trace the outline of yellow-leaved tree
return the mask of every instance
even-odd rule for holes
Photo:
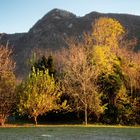
[[[23,81],[19,87],[18,90],[19,99],[18,110],[20,113],[21,114],[26,114],[30,117],[33,117],[36,125],[37,125],[37,117],[52,110],[58,110],[63,108],[66,107],[66,101],[65,101],[62,103],[60,103],[61,91],[59,87],[58,83],[56,83],[53,77],[49,75],[48,70],[42,71],[37,70],[37,72],[34,67],[32,71],[32,72],[27,79],[28,80]]]
[[[119,42],[122,38],[124,33],[125,33],[123,26],[116,20],[111,18],[102,17],[100,18],[94,21],[96,22],[92,25],[93,32],[92,30],[92,35],[94,40],[95,45],[100,46],[109,46],[115,48],[119,46]]]
[[[98,82],[100,88],[104,94],[103,101],[104,102],[108,103],[108,108],[109,109],[105,110],[105,114],[103,118],[108,118],[106,119],[110,121],[110,123],[116,123],[121,117],[119,116],[123,116],[120,112],[126,113],[128,116],[128,111],[132,109],[130,107],[126,109],[126,104],[130,103],[128,95],[126,88],[128,87],[127,82],[126,82],[129,77],[131,77],[129,80],[132,88],[131,89],[136,85],[136,78],[137,74],[136,72],[137,70],[135,66],[130,66],[129,59],[130,58],[128,54],[131,53],[133,57],[132,58],[131,63],[134,59],[134,52],[123,49],[121,47],[126,47],[128,43],[127,44],[127,40],[123,40],[124,34],[125,34],[125,30],[124,28],[117,20],[110,18],[101,17],[94,22],[96,23],[92,25],[93,29],[90,40],[93,40],[93,60],[100,71]],[[122,46],[122,44],[126,45]],[[109,116],[113,116],[113,118],[111,117]],[[125,52],[122,51],[125,50]],[[122,110],[123,107],[123,112]]]
[[[125,32],[123,27],[116,19],[102,17],[96,20],[94,25],[92,25],[93,29],[93,33],[92,31],[91,36],[92,37],[94,41],[93,48],[93,59],[96,63],[96,65],[100,71],[100,81],[99,79],[102,89],[108,94],[109,102],[114,105],[115,105],[116,100],[115,102],[116,95],[120,88],[122,83],[121,82],[121,66],[120,61],[117,55],[120,45],[120,41],[121,41],[123,37]]]

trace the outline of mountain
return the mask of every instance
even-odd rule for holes
[[[26,72],[26,64],[27,60],[31,54],[31,51],[35,48],[44,48],[54,50],[58,50],[58,49],[63,47],[67,47],[66,42],[65,44],[64,38],[77,37],[75,38],[82,39],[83,32],[90,32],[91,30],[91,25],[94,21],[96,19],[100,17],[109,17],[117,19],[125,28],[127,30],[130,37],[136,37],[140,42],[140,16],[131,15],[127,14],[105,14],[96,12],[92,12],[82,17],[78,17],[72,13],[69,12],[64,10],[57,9],[53,9],[53,10],[49,12],[42,18],[26,33],[9,34],[3,33],[0,34],[0,43],[5,45],[8,41],[9,46],[13,48],[14,54],[14,58],[17,64],[16,71],[17,76],[21,76],[25,74]],[[140,49],[140,45],[139,47],[138,45],[136,49]]]

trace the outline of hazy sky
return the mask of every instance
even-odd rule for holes
[[[78,16],[82,16],[92,11],[96,11],[106,13],[127,13],[136,15],[140,15],[140,0],[0,0],[0,32],[12,33],[19,32],[26,32],[43,16],[49,11],[53,9],[54,8],[58,8],[66,10],[72,12]]]

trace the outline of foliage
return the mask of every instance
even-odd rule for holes
[[[55,70],[53,57],[50,55],[50,57],[49,55],[47,59],[45,56],[41,56],[43,57],[37,61],[39,62],[36,62],[32,65],[35,65],[33,67],[35,68],[36,72],[37,70],[44,71],[47,69],[48,69],[49,75],[52,76],[52,74],[55,78]]]
[[[99,85],[100,90],[103,92],[102,101],[103,102],[108,104],[103,116],[102,117],[102,121],[108,123],[120,123],[118,122],[124,123],[128,122],[128,118],[130,119],[133,113],[131,110],[132,108],[132,104],[128,101],[130,101],[130,97],[128,95],[128,86],[126,85],[131,85],[131,91],[135,84],[136,87],[136,81],[138,75],[136,71],[137,71],[136,64],[138,61],[136,62],[134,58],[132,61],[132,54],[134,57],[135,53],[125,48],[125,53],[123,48],[118,48],[122,45],[120,45],[120,39],[122,42],[123,34],[125,33],[123,28],[119,22],[113,19],[107,18],[98,18],[100,19],[96,20],[94,26],[93,24],[94,29],[92,35],[93,38],[94,36],[94,41],[95,45],[93,51],[93,59],[96,63],[95,64],[100,70],[97,82]],[[130,84],[127,83],[130,82]],[[127,90],[122,90],[125,89]],[[121,94],[121,99],[120,97]]]
[[[11,58],[11,55],[12,51],[7,48],[9,47],[0,46],[0,124],[3,125],[4,125],[5,122],[7,117],[11,114],[16,102],[15,87],[15,77],[13,73],[14,67],[14,63]]]
[[[19,103],[18,108],[20,113],[22,114],[26,114],[29,116],[34,118],[36,125],[37,123],[37,119],[38,115],[41,115],[52,110],[57,110],[63,107],[65,107],[66,103],[66,101],[59,105],[60,95],[61,97],[61,92],[57,83],[55,83],[55,81],[53,77],[49,75],[48,70],[42,71],[37,70],[36,72],[34,68],[33,68],[32,72],[26,80],[27,81],[23,81],[19,87],[18,93],[19,97]]]
[[[67,111],[78,114],[84,117],[86,125],[90,117],[95,118],[95,117],[103,123],[114,124],[118,123],[123,125],[140,123],[139,119],[140,115],[140,52],[134,52],[132,47],[136,46],[136,41],[124,39],[125,29],[117,20],[109,18],[101,17],[92,24],[92,30],[91,34],[84,33],[84,39],[80,42],[76,42],[71,39],[66,42],[69,48],[64,48],[57,52],[53,53],[49,56],[42,53],[38,56],[34,56],[31,62],[33,65],[31,73],[17,88],[18,96],[18,109],[21,114],[26,114],[30,117],[34,118],[36,125],[37,123],[37,117],[51,111],[61,110],[60,113]],[[6,47],[0,47],[0,113],[0,121],[4,124],[5,119],[11,112],[16,100],[14,92],[15,88],[15,78],[13,72],[14,68],[14,64],[11,58],[10,59],[11,51]],[[37,57],[40,57],[37,62],[36,59]]]
[[[87,124],[87,120],[90,113],[93,113],[97,115],[98,118],[99,116],[103,111],[104,110],[100,99],[101,95],[98,91],[97,89],[97,85],[95,83],[98,73],[98,71],[94,66],[89,60],[89,53],[83,46],[77,47],[73,46],[73,44],[70,44],[70,48],[66,51],[68,52],[63,61],[64,61],[64,71],[65,75],[64,76],[64,85],[68,94],[74,98],[75,109],[79,111],[84,111],[85,113],[85,124]]]
[[[97,19],[93,25],[91,26],[93,26],[93,30],[92,34],[94,41],[95,39],[95,44],[99,46],[107,46],[112,47],[114,48],[119,47],[119,41],[121,40],[124,33],[125,32],[123,27],[117,20],[110,18],[100,17],[102,18]]]

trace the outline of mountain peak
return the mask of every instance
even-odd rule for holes
[[[48,16],[54,17],[65,18],[73,18],[77,16],[72,13],[65,10],[63,10],[55,8],[55,9],[52,10],[45,15],[45,16],[49,17]]]
[[[52,28],[53,24],[57,24],[58,23],[62,20],[64,20],[64,21],[68,19],[75,19],[76,17],[77,16],[72,13],[65,10],[63,10],[55,8],[56,9],[54,9],[50,11],[39,20],[29,31],[29,32],[33,32],[36,33],[40,32],[49,28]]]
[[[32,51],[36,48],[45,49],[57,50],[67,46],[65,39],[70,38],[75,38],[79,40],[81,40],[84,32],[91,32],[92,30],[91,26],[95,20],[99,18],[100,17],[107,17],[114,18],[120,22],[125,28],[128,32],[130,38],[136,37],[138,39],[138,43],[140,44],[140,20],[140,16],[137,16],[125,14],[110,14],[112,13],[107,14],[95,12],[95,11],[85,15],[85,16],[81,17],[77,17],[72,13],[64,10],[58,9],[54,9],[49,12],[42,18],[30,29],[28,33],[20,34],[10,34],[12,35],[0,33],[0,43],[2,44],[6,44],[8,40],[10,42],[9,46],[14,48],[13,54],[14,53],[15,55],[16,65],[17,63],[16,71],[17,75],[21,75],[26,74],[26,67],[24,62],[26,62],[30,56]],[[140,50],[140,45],[138,45],[135,49]]]

